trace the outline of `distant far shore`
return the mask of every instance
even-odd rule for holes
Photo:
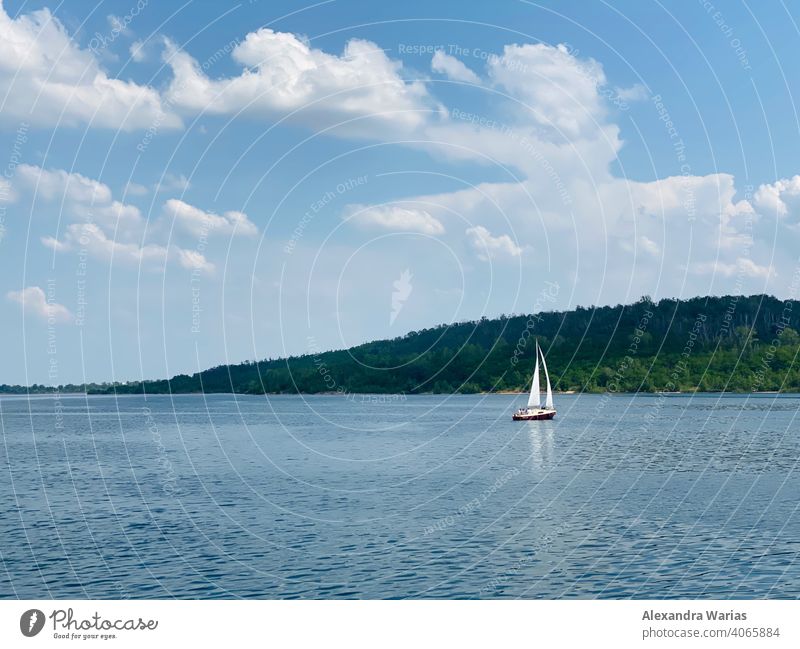
[[[345,396],[365,394],[419,394],[423,388],[434,394],[485,394],[525,395],[532,383],[534,339],[546,356],[556,394],[696,394],[757,394],[800,393],[800,376],[796,359],[800,358],[800,309],[789,310],[790,302],[762,294],[653,300],[646,296],[629,305],[575,308],[571,310],[509,315],[464,322],[448,323],[342,349],[309,349],[298,355],[224,364],[169,378],[74,383],[64,382],[56,388],[63,393],[116,394],[339,394]],[[42,384],[25,377],[27,386],[0,384],[0,393],[29,394],[55,392],[48,374]]]
[[[362,397],[369,397],[374,399],[395,400],[421,396],[443,396],[506,395],[518,396],[528,394],[528,390],[520,391],[506,390],[475,392],[436,393],[430,392],[408,394],[404,393],[344,392],[331,391],[327,392],[296,392],[248,393],[225,391],[191,392],[150,392],[146,394],[127,392],[61,392],[55,389],[51,391],[32,391],[0,392],[0,397],[112,397],[127,397],[142,396],[153,397],[215,395],[225,395],[241,397],[276,396],[339,396],[347,398]],[[576,395],[643,396],[688,396],[721,395],[739,396],[752,395],[785,395],[800,396],[800,392],[784,391],[660,391],[653,392],[643,391],[636,392],[624,391],[584,391],[568,390],[566,391],[553,391],[553,395]]]

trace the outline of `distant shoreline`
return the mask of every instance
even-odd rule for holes
[[[399,397],[408,398],[426,396],[476,396],[503,395],[520,396],[528,394],[528,390],[522,391],[504,390],[500,391],[465,393],[419,393],[411,394],[399,393],[351,392],[347,393],[335,392],[297,392],[293,393],[281,392],[255,394],[229,391],[219,392],[164,392],[140,393],[122,392],[118,393],[80,392],[0,392],[0,398],[5,397],[113,397],[117,398],[128,397],[161,397],[225,395],[239,397],[282,396],[340,396],[344,398],[363,397],[382,398],[388,400],[395,400]],[[754,391],[748,392],[726,391],[715,391],[693,392],[688,391],[660,392],[626,392],[622,391],[612,392],[571,391],[552,391],[555,396],[587,395],[594,396],[608,395],[612,396],[691,396],[695,397],[714,396],[781,395],[800,397],[800,392],[782,391]]]
[[[529,314],[503,315],[490,319],[448,323],[342,349],[309,349],[300,355],[228,363],[169,378],[70,383],[55,386],[30,380],[28,385],[0,384],[0,394],[88,393],[93,394],[314,394],[337,393],[344,395],[425,393],[526,395],[531,383],[533,339],[544,351],[559,394],[642,394],[696,394],[696,390],[714,394],[800,394],[800,379],[796,371],[800,345],[800,311],[788,314],[786,302],[765,294],[745,296],[704,296],[654,301],[645,296],[629,305],[577,307],[567,311],[543,311],[534,318]]]

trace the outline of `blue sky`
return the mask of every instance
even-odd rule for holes
[[[337,348],[439,324],[507,313],[633,301],[643,294],[662,297],[768,292],[787,299],[797,293],[800,120],[796,104],[800,12],[784,6],[720,2],[506,2],[302,3],[6,2],[0,13],[0,165],[0,218],[2,383],[49,383],[156,378],[230,362]]]

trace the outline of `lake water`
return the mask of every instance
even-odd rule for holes
[[[550,422],[511,422],[510,414],[525,398],[511,395],[354,399],[332,396],[233,397],[235,396],[0,398],[0,565],[0,598],[46,598],[751,598],[800,596],[800,432],[797,397],[753,396],[557,396],[558,417]]]

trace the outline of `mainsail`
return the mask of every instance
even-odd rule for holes
[[[539,352],[538,341],[536,344],[536,360],[532,383],[528,404],[528,408],[539,408],[541,402],[539,376]]]
[[[553,409],[553,400],[552,391],[546,364],[545,359],[543,352],[540,352],[542,356],[542,363],[546,379],[547,388],[546,389],[546,394],[545,409]],[[538,348],[538,341],[537,346]]]

